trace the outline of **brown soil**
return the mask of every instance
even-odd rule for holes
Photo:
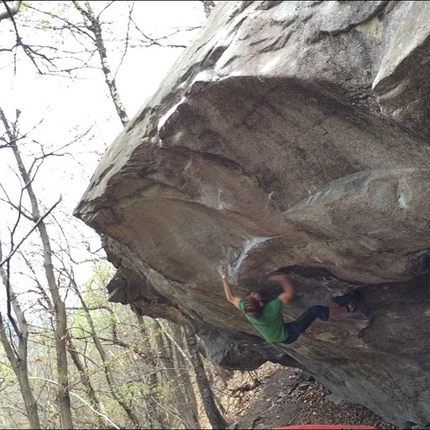
[[[338,405],[328,399],[330,392],[311,377],[306,376],[303,371],[269,363],[267,363],[254,372],[235,372],[223,387],[221,381],[214,386],[215,392],[223,398],[224,415],[229,423],[229,429],[273,429],[285,426],[303,424],[333,424],[366,425],[373,426],[379,429],[398,429],[394,426],[364,407],[344,402]]]

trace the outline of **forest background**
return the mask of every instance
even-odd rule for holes
[[[156,90],[183,50],[196,36],[214,6],[214,1],[143,2],[121,1],[1,1],[0,11],[0,273],[2,284],[0,291],[0,428],[197,428],[208,422],[215,428],[226,427],[222,403],[210,387],[214,375],[226,379],[227,373],[199,356],[196,336],[190,328],[183,328],[163,320],[139,317],[126,306],[109,303],[106,288],[114,270],[107,261],[99,236],[71,215],[105,150],[143,104]]]

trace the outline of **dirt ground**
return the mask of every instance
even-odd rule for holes
[[[337,405],[328,399],[330,392],[313,379],[298,369],[293,369],[270,363],[267,363],[254,372],[236,372],[224,385],[220,380],[214,390],[223,394],[224,415],[227,419],[230,429],[273,429],[289,425],[306,424],[334,424],[367,425],[373,426],[379,429],[398,429],[393,425],[387,422],[363,406],[344,403]]]

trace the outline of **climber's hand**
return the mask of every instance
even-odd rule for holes
[[[219,266],[218,270],[219,274],[223,277],[225,276],[226,278],[228,275],[228,267],[225,265],[221,265],[223,266]]]

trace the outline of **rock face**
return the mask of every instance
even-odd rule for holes
[[[193,324],[201,339],[202,354],[228,368],[254,369],[267,360],[306,369],[337,396],[366,406],[400,427],[424,426],[430,423],[430,233],[430,120],[430,2],[388,1],[236,1],[219,3],[196,42],[186,50],[156,94],[149,100],[107,151],[74,214],[103,235],[107,254],[119,271],[110,284],[111,300],[131,305],[137,313]],[[267,345],[240,312],[226,301],[217,268],[222,262],[230,265],[234,294],[241,297],[256,289],[272,297],[280,292],[264,280],[267,273],[279,269],[290,275],[298,289],[297,297],[285,311],[286,320],[294,318],[315,303],[332,304],[331,298],[359,287],[366,301],[359,311],[326,323],[318,321],[293,345]]]

